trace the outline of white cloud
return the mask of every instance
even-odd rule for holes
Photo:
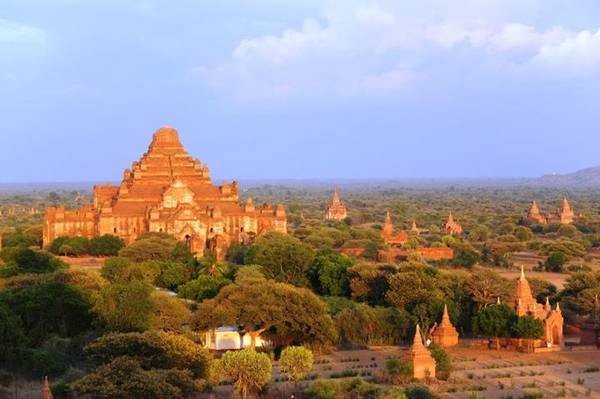
[[[306,18],[299,29],[287,29],[280,33],[242,40],[233,51],[229,60],[215,67],[201,67],[202,75],[217,90],[243,99],[276,98],[291,96],[310,97],[359,95],[364,92],[391,91],[404,89],[417,77],[436,73],[436,65],[431,66],[431,60],[451,62],[460,49],[468,48],[473,61],[486,60],[482,65],[498,64],[497,72],[507,65],[528,75],[551,71],[553,77],[567,77],[595,73],[600,66],[600,32],[572,32],[558,25],[548,29],[540,29],[528,24],[507,20],[502,21],[448,13],[446,17],[420,12],[410,15],[390,2],[382,6],[382,2],[349,1],[342,6],[325,8],[319,18]],[[459,62],[470,63],[457,57]],[[422,65],[429,65],[424,71]]]
[[[44,44],[46,40],[46,35],[44,31],[38,28],[10,21],[4,19],[0,19],[0,44]]]
[[[541,46],[537,54],[532,61],[532,65],[555,75],[561,74],[567,77],[583,77],[600,72],[600,29],[594,32],[590,31],[583,31],[571,36],[560,42]]]

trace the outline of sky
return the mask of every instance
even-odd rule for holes
[[[119,181],[123,171],[146,150],[153,132],[162,126],[176,127],[188,152],[210,166],[212,177],[234,179],[361,179],[531,177],[551,173],[565,173],[600,164],[600,2],[596,0],[336,0],[0,0],[0,182]]]

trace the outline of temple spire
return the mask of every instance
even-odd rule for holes
[[[41,399],[53,399],[53,397],[48,380],[48,379],[47,375],[44,379],[43,387],[42,390],[42,394]]]
[[[521,265],[520,280],[523,281],[526,279],[525,276],[524,269],[524,265]]]
[[[392,223],[391,216],[389,211],[390,210],[386,211],[386,214],[384,223],[386,224],[390,224]]]
[[[442,324],[445,323],[450,323],[450,320],[448,312],[447,304],[445,302],[444,307],[442,320]]]
[[[426,350],[425,346],[424,346],[422,337],[419,324],[417,324],[416,327],[415,335],[413,341],[413,345],[411,349],[414,352],[418,352]]]

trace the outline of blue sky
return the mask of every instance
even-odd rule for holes
[[[163,125],[176,127],[189,152],[210,165],[214,178],[404,178],[427,177],[515,177],[567,172],[600,164],[600,94],[600,3],[596,0],[436,0],[402,1],[224,0],[220,1],[182,0],[2,0],[0,8],[0,182],[85,181],[119,180],[123,170],[146,149],[154,130]]]

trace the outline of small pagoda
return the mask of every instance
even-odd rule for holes
[[[427,349],[423,343],[422,337],[419,325],[417,323],[413,344],[409,352],[409,360],[413,368],[413,378],[421,380],[428,378],[436,378],[436,363],[428,349]]]
[[[383,227],[382,226],[381,236],[384,242],[389,245],[395,245],[402,246],[408,241],[409,237],[405,231],[401,231],[396,234],[394,232],[394,226],[392,221],[391,216],[389,211],[387,211]]]
[[[343,202],[341,201],[339,193],[336,188],[333,193],[332,198],[330,203],[327,207],[324,216],[326,220],[335,220],[339,221],[343,220],[347,218],[347,211],[345,206]]]
[[[458,345],[459,336],[458,332],[451,322],[448,312],[447,306],[445,303],[442,319],[439,325],[434,328],[432,335],[432,340],[434,344],[443,347],[450,347]]]
[[[455,235],[459,235],[462,234],[463,230],[462,226],[457,222],[455,220],[452,214],[452,212],[449,212],[448,218],[446,222],[442,227],[443,231],[447,234]]]

